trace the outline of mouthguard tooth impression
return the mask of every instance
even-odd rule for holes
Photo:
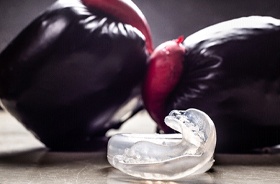
[[[179,132],[175,134],[117,134],[109,139],[107,157],[109,162],[112,166],[129,175],[141,178],[155,180],[172,180],[177,179],[191,175],[204,173],[211,168],[214,162],[213,156],[216,145],[216,130],[213,122],[207,114],[197,109],[189,109],[185,111],[177,110],[171,111],[168,116],[165,117],[165,123],[171,128]]]

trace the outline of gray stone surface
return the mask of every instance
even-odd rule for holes
[[[142,180],[128,176],[111,167],[107,161],[106,156],[106,151],[102,150],[95,152],[51,152],[47,149],[29,132],[23,127],[17,121],[7,114],[2,112],[0,115],[0,184],[47,184],[51,183],[58,184],[121,184],[137,183],[148,184],[178,184],[182,183],[195,184],[201,183],[206,184],[245,184],[264,184],[262,183],[276,184],[280,183],[280,154],[246,155],[241,155],[219,154],[215,155],[216,162],[211,170],[204,174],[178,180],[179,181],[154,181]],[[128,126],[125,131],[134,131],[132,126]],[[146,114],[141,114],[138,119],[145,119]]]

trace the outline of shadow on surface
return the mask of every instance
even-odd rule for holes
[[[272,166],[279,167],[280,165],[280,154],[253,154],[255,155],[249,154],[218,154],[216,155],[215,156],[215,165],[223,165],[223,166],[227,165],[231,165],[250,166]]]
[[[80,163],[89,164],[99,165],[103,164],[107,164],[106,153],[104,152],[52,152],[47,149],[33,149],[29,150],[28,150],[16,153],[8,154],[4,155],[0,155],[0,164],[22,166],[36,165],[45,166],[56,166],[68,164],[71,168],[71,164],[74,164],[78,162]]]

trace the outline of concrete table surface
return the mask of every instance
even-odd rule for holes
[[[215,183],[239,184],[243,183],[250,184],[261,184],[265,183],[270,184],[280,184],[280,154],[245,155],[221,154],[216,154],[215,157],[216,162],[211,170],[205,174],[184,178],[177,181],[151,181],[134,178],[126,175],[111,167],[107,161],[106,156],[106,151],[102,150],[94,152],[52,152],[47,149],[29,132],[14,119],[2,111],[0,114],[0,184],[47,184],[51,183],[68,184],[76,183],[87,184],[119,184],[132,183],[155,184],[177,184],[184,183],[193,184],[202,183],[206,184]],[[145,118],[146,114],[141,114],[141,119]],[[152,130],[144,130],[148,132]]]

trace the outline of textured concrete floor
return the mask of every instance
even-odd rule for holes
[[[92,184],[127,184],[131,183],[154,184],[178,184],[183,183],[196,184],[200,183],[207,184],[245,184],[264,184],[262,183],[276,184],[280,183],[280,154],[248,155],[239,155],[219,154],[215,155],[215,164],[212,170],[204,174],[181,179],[177,181],[156,181],[140,180],[126,175],[122,173],[110,166],[106,159],[106,151],[88,152],[50,152],[29,132],[17,121],[7,114],[2,112],[0,115],[0,184],[47,184],[51,183],[64,184]],[[141,114],[133,120],[145,119],[146,114]],[[128,126],[122,131],[134,131],[132,126]],[[145,132],[154,131],[151,129],[146,129]]]

